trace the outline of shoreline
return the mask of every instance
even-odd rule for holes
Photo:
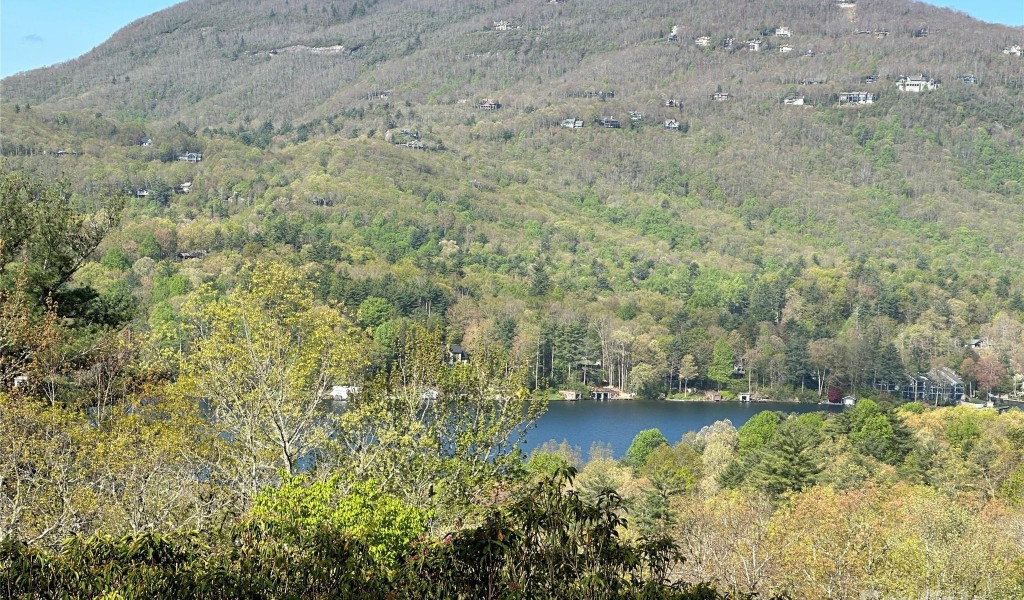
[[[830,404],[826,402],[801,402],[798,400],[777,400],[773,399],[765,400],[753,400],[745,402],[735,399],[711,400],[703,398],[664,398],[653,402],[690,403],[719,404],[789,404],[815,406],[820,405],[841,406],[837,404]],[[587,399],[573,400],[569,400],[559,397],[557,398],[550,398],[548,402],[581,403],[594,403],[599,404],[607,402],[629,402],[637,400],[635,399],[621,399],[599,400]]]

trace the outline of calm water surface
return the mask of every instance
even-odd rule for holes
[[[539,420],[538,426],[526,433],[525,453],[549,440],[567,440],[570,445],[580,447],[585,459],[592,444],[598,442],[611,446],[615,458],[622,457],[636,434],[643,429],[658,428],[673,445],[687,432],[698,430],[719,420],[729,420],[737,428],[758,412],[766,410],[801,413],[819,411],[838,412],[842,407],[790,403],[686,402],[628,400],[599,402],[589,401],[570,402],[552,401],[546,414]]]

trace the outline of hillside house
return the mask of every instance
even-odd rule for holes
[[[861,91],[854,91],[852,92],[841,92],[839,95],[839,101],[840,105],[849,104],[855,104],[859,105],[872,104],[877,99],[877,95],[873,93]]]
[[[495,31],[511,31],[521,28],[510,21],[500,20],[502,21],[494,21],[492,29]]]
[[[729,100],[731,94],[723,92],[715,92],[710,96],[713,101],[719,102],[723,102]]]
[[[1003,49],[1003,54],[1010,55],[1014,55],[1019,57],[1024,55],[1024,48],[1020,45],[1013,45]]]
[[[673,99],[667,99],[664,104],[667,107],[679,107],[682,105]]]
[[[886,38],[889,34],[889,30],[879,30],[874,33],[876,39],[882,39]]]
[[[775,29],[774,36],[777,37],[790,38],[792,34],[788,27],[779,27]]]
[[[193,184],[191,181],[187,181],[175,186],[175,192],[179,194],[189,194],[192,190]]]
[[[782,53],[791,53],[794,49],[792,46],[788,45],[783,45],[779,47],[779,52]]]
[[[607,128],[620,128],[621,124],[616,118],[609,116],[604,116],[597,120],[597,123],[601,126]]]
[[[374,100],[376,99],[389,100],[393,93],[391,90],[373,90],[368,92],[367,93],[367,100]]]
[[[30,381],[28,376],[24,375],[18,375],[13,378],[13,385],[15,389],[26,388],[28,387]]]
[[[826,80],[810,79],[803,79],[800,83],[805,86],[812,85],[822,85],[826,83]]]
[[[152,145],[153,141],[151,137],[143,137],[139,142],[139,146],[142,147],[149,147]]]
[[[816,53],[811,49],[809,49],[805,51],[805,53],[801,56],[810,58],[811,57],[816,57]]]
[[[425,150],[426,148],[424,144],[418,139],[414,139],[406,142],[402,144],[404,147],[416,150]]]
[[[664,122],[664,128],[674,130],[679,130],[680,126],[679,122],[674,119],[669,119]]]
[[[977,350],[990,347],[991,345],[989,342],[988,338],[972,338],[963,342],[963,347]]]
[[[922,91],[935,89],[939,87],[940,83],[934,79],[923,75],[918,75],[909,77],[901,77],[897,84],[897,88],[903,92],[912,92],[917,93]]]
[[[208,250],[198,250],[196,251],[180,252],[176,254],[176,259],[180,261],[192,259],[196,259],[204,257],[208,254]]]
[[[328,393],[328,395],[334,402],[346,402],[361,391],[360,386],[344,385],[334,385]]]
[[[598,98],[602,100],[609,98],[614,98],[615,94],[614,91],[596,90],[598,91],[583,91],[577,90],[573,91],[567,92],[567,97],[574,98]]]
[[[958,77],[958,80],[965,84],[969,85],[973,85],[977,84],[977,79],[974,75],[966,74]]]
[[[873,84],[878,83],[879,79],[878,75],[873,74],[871,75],[865,76],[863,79],[863,83],[868,84]]]
[[[69,151],[61,149],[63,150],[58,150],[53,153],[58,157],[69,156],[75,156],[80,153],[76,151]]]
[[[638,122],[643,120],[644,115],[638,111],[629,111],[630,120],[634,122]]]
[[[723,39],[721,43],[722,48],[727,49],[732,49],[735,43],[735,38],[729,37]]]
[[[478,106],[479,109],[492,111],[497,110],[501,108],[501,104],[495,100],[489,99],[484,99]]]
[[[468,362],[469,356],[461,347],[459,344],[453,344],[455,343],[449,345],[448,352],[448,364],[452,365],[464,362]]]
[[[695,44],[700,47],[708,47],[711,42],[711,38],[708,36],[701,36],[694,40]]]
[[[580,119],[574,118],[568,118],[570,119],[565,119],[560,122],[560,126],[564,128],[576,129],[577,128],[584,128],[584,121]]]
[[[793,106],[802,106],[805,104],[803,96],[799,96],[795,97],[784,98],[784,105]]]
[[[188,152],[177,156],[177,160],[187,162],[193,164],[197,163],[202,161],[203,157],[202,153]]]
[[[916,29],[912,32],[912,37],[917,38],[923,38],[928,37],[929,31],[927,27]]]
[[[836,7],[847,9],[856,8],[856,4],[855,0],[836,0]]]
[[[153,193],[151,190],[145,189],[135,189],[132,195],[136,198],[145,198]]]
[[[678,30],[678,25],[673,25],[670,33],[668,36],[668,41],[679,41]]]
[[[752,39],[745,42],[748,51],[756,52],[760,52],[763,42],[759,39]]]

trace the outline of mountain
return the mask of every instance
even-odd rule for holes
[[[705,374],[717,339],[726,339],[738,354],[758,347],[758,377],[765,385],[801,387],[810,367],[808,340],[838,340],[850,357],[870,345],[870,357],[836,367],[837,384],[863,386],[891,343],[907,371],[959,365],[970,355],[958,342],[983,335],[1001,314],[1019,320],[1024,308],[1024,59],[1009,50],[1024,42],[1024,31],[975,21],[958,13],[906,0],[685,1],[665,3],[594,0],[475,2],[280,0],[245,2],[190,0],[133,23],[80,59],[2,81],[5,167],[65,180],[83,201],[105,194],[135,194],[123,228],[100,251],[126,258],[95,263],[79,279],[103,291],[126,286],[140,303],[139,326],[151,326],[156,305],[174,307],[183,293],[204,281],[229,286],[241,261],[271,256],[305,269],[325,300],[356,311],[371,298],[385,298],[393,318],[441,318],[452,338],[471,350],[499,337],[524,356],[541,356],[536,373],[555,385],[571,380],[577,361],[601,354],[607,380],[627,387],[631,372],[669,378],[682,354],[692,353]],[[900,91],[898,80],[921,75],[939,86],[922,92]],[[173,262],[175,254],[210,250],[202,259]],[[871,103],[849,102],[843,92],[867,93]],[[202,153],[201,163],[175,160],[186,152]],[[559,127],[564,118],[582,121],[582,129]]]
[[[822,98],[860,83],[865,75],[878,74],[881,89],[899,76],[925,73],[951,83],[960,75],[973,74],[991,88],[992,102],[1008,100],[998,87],[1020,85],[1021,65],[1000,53],[1004,48],[1024,41],[1018,29],[980,23],[961,14],[916,2],[863,0],[847,9],[830,0],[708,2],[692,0],[663,5],[647,2],[575,1],[467,2],[397,1],[365,2],[264,0],[257,2],[190,0],[135,22],[80,59],[6,79],[5,97],[66,110],[103,110],[130,118],[182,121],[192,126],[223,125],[241,117],[301,121],[360,105],[370,91],[393,90],[397,101],[440,106],[491,95],[502,96],[505,106],[542,108],[562,104],[567,92],[595,87],[613,89],[624,104],[649,105],[669,97],[698,104],[720,85],[747,103],[778,99],[806,79],[826,81],[813,95]],[[699,36],[709,36],[715,45],[728,36],[738,40],[732,52],[711,52],[692,43]],[[743,42],[760,38],[766,42],[760,53],[747,53]],[[515,30],[494,31],[494,23],[508,21]],[[773,37],[777,26],[791,30],[792,37]],[[795,50],[784,57],[777,49],[785,43]],[[674,26],[679,41],[665,42]],[[928,37],[913,37],[920,29],[929,31]],[[801,56],[809,49],[816,53],[812,60]],[[883,40],[872,32],[888,31]]]

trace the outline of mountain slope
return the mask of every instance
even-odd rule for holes
[[[768,383],[801,385],[799,339],[836,339],[853,353],[866,336],[898,346],[906,370],[959,364],[967,354],[955,341],[978,336],[1001,312],[1019,317],[1024,308],[1024,59],[1001,50],[1024,39],[1024,33],[918,3],[861,0],[852,8],[821,0],[741,2],[618,3],[602,0],[476,4],[471,2],[207,2],[192,0],[136,22],[81,60],[3,80],[4,166],[67,179],[82,198],[111,193],[137,193],[125,230],[107,242],[133,262],[156,257],[163,270],[96,267],[90,281],[101,288],[123,281],[146,307],[178,297],[156,283],[179,276],[179,291],[208,280],[230,285],[233,269],[243,260],[272,256],[302,267],[321,285],[321,298],[355,310],[369,297],[386,297],[400,316],[441,314],[453,338],[480,344],[501,327],[528,356],[547,346],[546,375],[557,385],[584,354],[669,373],[682,353],[694,353],[705,370],[716,338],[727,338],[739,353],[764,344],[760,357],[795,356],[783,371],[758,370]],[[898,92],[897,79],[919,73],[941,80],[940,88],[920,93]],[[552,330],[582,322],[587,340],[556,345]],[[839,93],[862,90],[878,96],[870,105],[840,105]],[[609,357],[613,331],[630,332],[631,353]],[[205,260],[170,263],[175,252],[211,249]],[[174,160],[182,152],[203,152],[197,165]],[[854,386],[860,376],[845,361],[840,373]],[[567,117],[585,121],[582,130],[557,127]],[[596,125],[606,115],[621,121],[619,130]],[[500,102],[498,111],[477,108],[485,98]],[[193,182],[189,194],[173,194],[175,185]],[[497,21],[511,21],[511,31],[495,31]],[[745,49],[751,39],[763,41],[758,52]]]

